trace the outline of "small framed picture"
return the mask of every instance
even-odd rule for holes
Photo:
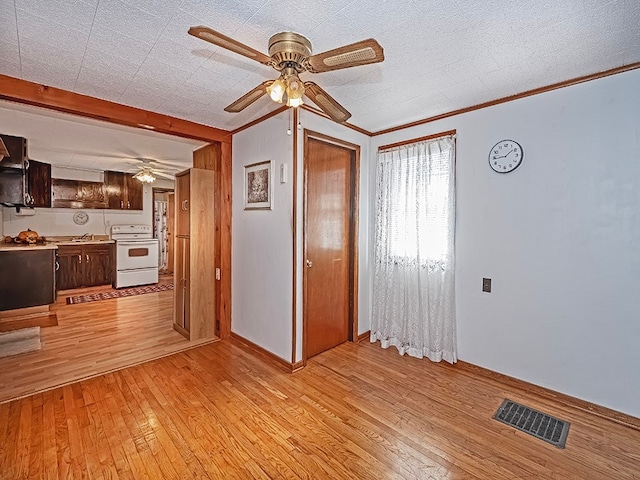
[[[272,161],[267,161],[244,166],[244,210],[255,209],[272,209],[273,187],[272,176],[273,178]]]

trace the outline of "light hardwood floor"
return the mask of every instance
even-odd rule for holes
[[[57,314],[58,326],[41,328],[41,350],[0,359],[0,403],[5,401],[134,364],[186,349],[204,342],[190,342],[172,328],[172,305],[173,291],[160,292],[72,305],[66,305],[66,296],[112,290],[109,286],[60,292],[56,303],[50,309]]]
[[[342,345],[311,359],[307,367],[295,374],[288,374],[241,347],[237,340],[225,340],[0,405],[0,470],[2,478],[124,478],[139,479],[182,478],[245,479],[257,478],[362,479],[631,479],[640,477],[640,432],[486,377],[473,375],[458,368],[400,356],[392,349],[384,350],[367,342]],[[490,419],[505,396],[572,422],[566,449],[561,450]]]

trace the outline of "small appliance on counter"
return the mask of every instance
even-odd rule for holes
[[[158,239],[153,238],[151,225],[112,225],[110,238],[115,241],[116,249],[116,263],[115,288],[120,288],[141,285],[153,284],[158,282]]]

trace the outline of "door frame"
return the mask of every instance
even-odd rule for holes
[[[349,281],[350,285],[349,292],[349,342],[358,343],[358,268],[359,264],[358,257],[359,194],[360,172],[360,145],[355,144],[304,128],[303,159],[303,216],[302,253],[301,266],[303,274],[302,297],[302,363],[305,367],[307,363],[307,325],[308,321],[307,308],[307,269],[305,265],[307,250],[307,209],[308,205],[307,192],[308,175],[307,150],[311,139],[344,148],[350,151],[351,156],[350,189],[350,219],[349,272]]]

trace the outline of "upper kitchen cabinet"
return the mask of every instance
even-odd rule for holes
[[[52,190],[51,181],[51,166],[50,164],[33,160],[30,160],[27,172],[28,180],[28,190],[32,200],[31,207],[41,207],[48,208],[52,206],[51,194]]]
[[[98,208],[102,209],[107,207],[105,196],[103,183],[53,178],[52,181],[52,206],[62,208]]]
[[[104,184],[106,191],[108,209],[143,210],[143,185],[131,175],[126,173],[113,171],[105,171],[104,176]]]
[[[0,169],[12,168],[15,169],[23,169],[27,158],[27,142],[26,138],[19,137],[8,135],[0,134],[0,137],[8,153],[9,154],[0,159]]]

